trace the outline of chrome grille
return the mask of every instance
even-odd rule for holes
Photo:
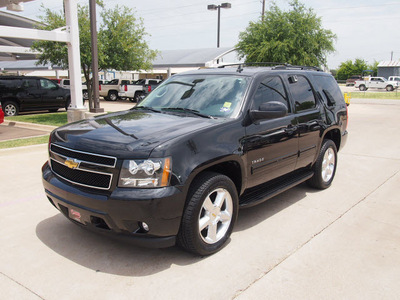
[[[50,163],[53,173],[67,181],[81,186],[105,190],[110,189],[117,159],[114,157],[79,151],[63,147],[51,143],[50,150]]]

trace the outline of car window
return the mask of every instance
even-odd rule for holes
[[[289,89],[294,101],[296,108],[297,112],[305,110],[314,108],[316,106],[316,102],[314,94],[311,86],[307,78],[301,75],[292,75],[288,77],[289,83]]]
[[[45,79],[40,79],[40,84],[41,88],[46,89],[56,89],[57,87],[57,85],[53,82],[49,80]]]
[[[135,82],[133,83],[136,85],[141,85],[145,84],[145,79],[142,79],[138,80]]]
[[[253,99],[252,110],[259,110],[260,104],[272,101],[277,101],[285,104],[290,112],[290,106],[289,108],[287,94],[282,81],[280,77],[275,76],[265,78],[258,86],[256,93]]]
[[[320,94],[323,101],[327,106],[331,106],[335,103],[331,100],[338,101],[339,99],[343,99],[343,95],[337,83],[333,77],[332,76],[320,75],[314,75],[314,81],[315,79],[317,85],[322,93],[318,93]]]
[[[35,79],[24,79],[22,85],[23,88],[37,88],[37,80]]]
[[[20,79],[6,78],[4,79],[0,79],[0,88],[2,89],[6,88],[11,89],[19,88],[21,85],[21,81]]]
[[[106,85],[114,85],[118,84],[118,79],[114,79],[106,83]]]

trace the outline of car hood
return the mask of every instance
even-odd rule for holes
[[[215,119],[208,119],[190,115],[180,114],[160,113],[144,111],[129,110],[100,116],[93,119],[84,120],[66,125],[53,131],[51,138],[51,142],[70,148],[77,150],[98,153],[120,157],[147,157],[155,147],[167,141],[212,125],[219,121]]]

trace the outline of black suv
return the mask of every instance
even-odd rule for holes
[[[321,190],[331,186],[337,166],[337,151],[345,145],[347,134],[347,107],[340,89],[332,76],[321,71],[300,66],[253,67],[225,68],[199,70],[174,75],[163,83],[137,106],[129,110],[105,115],[60,127],[51,134],[49,144],[50,159],[42,168],[44,189],[50,202],[68,218],[76,224],[115,236],[128,237],[138,244],[157,247],[167,247],[177,243],[187,250],[200,255],[212,254],[222,248],[231,234],[240,207],[249,207],[262,202],[304,181]]]
[[[48,79],[39,77],[19,76],[0,76],[0,101],[6,116],[12,116],[17,115],[21,111],[27,111],[48,110],[54,112],[61,108],[67,109],[70,104],[70,91],[62,88],[52,81]]]

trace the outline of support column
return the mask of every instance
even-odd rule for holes
[[[68,116],[68,122],[71,122],[84,119],[86,109],[83,104],[82,86],[81,77],[80,46],[79,39],[78,13],[77,12],[77,2],[73,0],[64,0],[66,23],[67,30],[69,34],[69,41],[67,42],[68,52],[69,67],[71,99],[71,104],[67,114]]]

